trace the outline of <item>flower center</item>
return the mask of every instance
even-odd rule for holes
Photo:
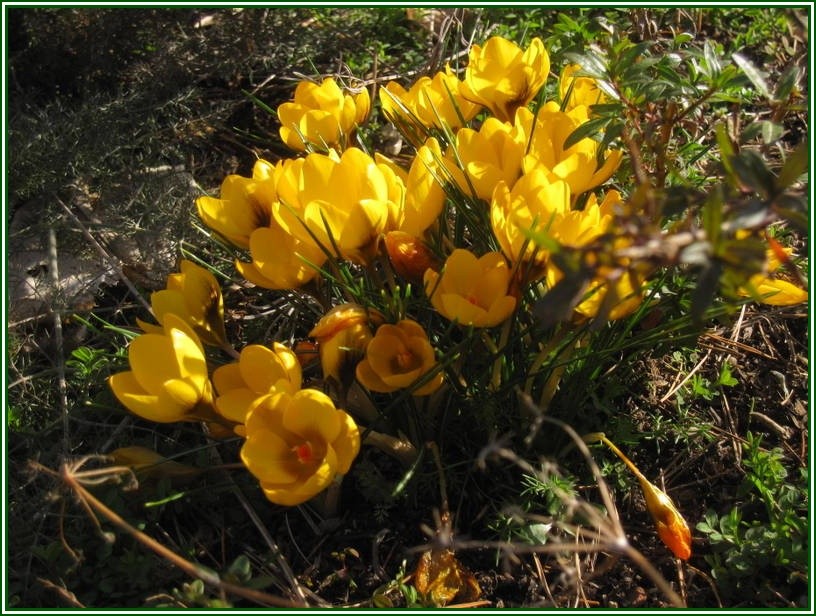
[[[413,364],[414,356],[409,350],[405,350],[396,354],[396,362],[399,368],[404,371],[410,369]]]
[[[310,463],[313,458],[313,450],[310,442],[307,441],[303,443],[295,446],[291,449],[296,455],[300,463],[305,464]]]

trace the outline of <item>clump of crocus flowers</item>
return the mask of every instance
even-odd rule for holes
[[[592,138],[569,139],[593,117],[592,105],[604,104],[607,94],[575,65],[564,66],[554,91],[558,100],[538,101],[550,74],[550,57],[541,40],[534,38],[525,49],[499,36],[472,47],[464,70],[449,66],[406,87],[394,81],[378,88],[381,113],[405,134],[413,155],[396,161],[362,146],[359,128],[372,113],[368,89],[330,77],[298,83],[292,100],[277,107],[281,138],[294,155],[274,162],[258,159],[249,178],[232,174],[223,179],[219,196],[200,196],[196,202],[199,218],[212,233],[237,251],[235,271],[259,292],[295,293],[318,310],[309,330],[285,339],[252,341],[237,351],[228,340],[220,284],[210,270],[187,259],[152,298],[153,323],[138,321],[142,331],[129,346],[130,371],[112,375],[109,383],[118,400],[134,414],[153,422],[203,421],[213,437],[243,438],[240,459],[271,503],[296,506],[339,484],[364,444],[380,447],[408,465],[420,442],[407,442],[405,431],[421,422],[400,421],[399,408],[423,409],[430,416],[466,388],[468,351],[461,340],[477,340],[499,359],[484,372],[497,392],[506,376],[500,356],[516,322],[530,323],[531,300],[570,275],[568,256],[587,251],[590,273],[564,313],[574,327],[602,313],[604,319],[622,319],[642,306],[647,271],[629,268],[628,260],[603,257],[625,198],[609,184],[622,162],[623,151]],[[688,558],[681,519],[663,493],[640,480],[662,537],[681,558]],[[770,255],[767,275],[750,279],[747,293],[772,293],[775,302],[807,299],[805,291],[771,277],[779,261]],[[311,362],[300,352],[308,345],[320,360]],[[549,347],[533,340],[542,357]]]

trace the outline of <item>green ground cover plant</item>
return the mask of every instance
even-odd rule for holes
[[[246,8],[230,10],[7,7],[9,70],[7,417],[7,607],[183,608],[200,607],[809,607],[808,286],[810,239],[808,16],[803,8],[559,9]]]

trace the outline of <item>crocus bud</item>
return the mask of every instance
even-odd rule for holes
[[[371,325],[372,321],[378,324],[383,321],[382,315],[357,304],[347,303],[335,307],[320,319],[308,335],[317,339],[324,379],[333,379],[345,389],[354,381],[356,364],[364,357],[366,348],[373,335]]]
[[[691,555],[691,533],[688,525],[668,495],[640,475],[638,477],[646,502],[646,506],[656,525],[659,536],[666,546],[673,552],[675,556],[683,560],[688,560]]]
[[[391,263],[395,271],[406,280],[415,284],[421,283],[426,270],[436,265],[434,257],[422,240],[402,231],[391,231],[384,236],[385,247]]]
[[[615,445],[602,433],[592,433],[584,437],[585,442],[602,441],[619,457],[638,479],[646,501],[646,506],[656,525],[659,537],[675,556],[686,561],[691,555],[691,534],[689,526],[668,495],[646,479],[633,462]]]
[[[294,347],[295,354],[302,369],[309,367],[318,360],[319,356],[318,345],[314,341],[306,340],[301,340],[296,343]]]

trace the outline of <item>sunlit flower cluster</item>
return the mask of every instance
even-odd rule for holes
[[[582,275],[576,297],[567,298],[566,320],[575,325],[592,318],[621,319],[642,305],[646,275],[627,260],[606,255],[628,242],[614,233],[625,198],[609,184],[622,163],[623,151],[579,132],[608,95],[575,65],[566,66],[552,89],[558,100],[545,100],[551,60],[541,40],[534,38],[525,49],[501,36],[472,47],[465,70],[446,69],[406,87],[396,82],[381,85],[378,99],[383,116],[397,126],[411,145],[410,155],[395,161],[363,145],[359,129],[372,112],[367,88],[349,89],[333,78],[298,83],[293,99],[277,107],[281,138],[294,155],[274,162],[258,159],[249,178],[232,174],[223,179],[219,196],[198,197],[197,214],[213,235],[236,251],[235,271],[253,286],[301,299],[309,325],[286,339],[248,342],[239,352],[228,341],[221,287],[212,272],[187,259],[151,299],[155,324],[138,321],[143,331],[129,346],[130,371],[111,376],[109,385],[123,405],[142,418],[156,422],[205,421],[212,436],[242,438],[241,460],[271,502],[288,506],[303,503],[336,483],[350,469],[367,433],[376,444],[398,439],[358,427],[357,422],[387,421],[397,399],[434,408],[432,401],[466,383],[458,368],[469,359],[461,340],[476,335],[498,355],[516,323],[531,320],[521,313],[569,276],[572,262]],[[778,304],[801,296],[765,276],[750,280],[756,294],[776,290]],[[309,363],[297,352],[306,345],[315,347],[320,362]],[[501,364],[489,376],[501,380]]]

